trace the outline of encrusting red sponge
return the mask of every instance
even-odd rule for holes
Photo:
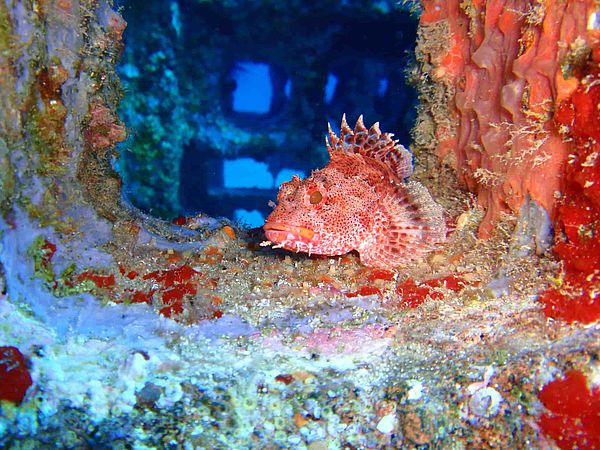
[[[539,426],[546,436],[551,437],[560,449],[576,449],[583,450],[600,448],[600,388],[589,389],[585,375],[578,371],[573,370],[566,373],[563,379],[558,379],[548,383],[544,386],[539,397],[547,411],[539,419]]]
[[[0,400],[4,400],[12,402],[16,404],[20,404],[24,397],[28,388],[32,385],[32,380],[23,355],[18,348],[11,346],[2,346],[0,349]]]

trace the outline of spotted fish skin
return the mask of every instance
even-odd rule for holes
[[[277,197],[277,204],[266,220],[263,228],[268,240],[288,250],[328,256],[340,255],[357,250],[362,264],[371,267],[386,268],[398,266],[423,256],[445,240],[446,228],[442,208],[434,202],[426,188],[416,181],[405,181],[412,173],[412,155],[388,133],[381,133],[377,122],[367,130],[360,115],[353,131],[348,125],[344,114],[339,137],[329,128],[329,137],[325,139],[331,161],[322,169],[313,171],[309,177],[303,180],[295,174],[292,180],[281,185]]]

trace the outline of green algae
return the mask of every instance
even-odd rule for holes
[[[7,214],[11,209],[12,198],[14,194],[16,186],[16,176],[10,160],[10,151],[5,141],[0,137],[0,166],[5,168],[0,175],[0,214],[6,219]]]
[[[42,236],[38,236],[31,244],[27,251],[27,255],[31,258],[35,277],[42,279],[46,283],[52,283],[55,277],[54,270],[51,260],[53,253],[52,249],[48,246],[49,242]]]
[[[56,249],[54,245],[44,237],[39,235],[32,243],[28,249],[27,254],[32,259],[33,267],[34,277],[41,279],[52,292],[58,297],[62,297],[85,293],[99,293],[100,290],[93,280],[85,278],[81,278],[77,276],[79,272],[75,263],[70,264],[59,274],[57,274],[52,263],[52,258]]]
[[[10,55],[10,51],[13,45],[13,32],[12,25],[7,9],[6,4],[3,2],[0,6],[0,47],[3,57],[6,57]]]
[[[16,139],[15,134],[9,125],[11,121],[8,118],[12,115],[14,119],[17,113],[13,107],[16,103],[16,94],[12,92],[0,96],[0,132],[4,135],[0,140],[0,167],[4,168],[0,176],[0,215],[5,219],[11,208],[11,199],[15,193],[16,185],[16,172],[10,158],[10,147]],[[15,38],[13,34],[13,28],[6,5],[3,1],[0,5],[0,83],[8,85],[12,84],[13,80],[13,71],[12,60],[16,57],[18,52],[15,49]]]

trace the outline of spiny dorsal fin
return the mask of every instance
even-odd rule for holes
[[[392,193],[386,195],[381,201],[380,224],[374,241],[364,243],[364,247],[358,249],[361,261],[364,265],[372,267],[393,267],[417,258],[430,251],[438,244],[445,241],[447,231],[443,215],[443,208],[435,202],[425,187],[417,182],[410,182],[405,185],[396,187]]]
[[[412,154],[395,140],[392,139],[393,134],[389,133],[381,133],[378,122],[372,125],[370,129],[367,129],[364,124],[362,115],[358,118],[354,130],[349,127],[344,113],[342,119],[339,138],[334,132],[328,122],[328,130],[329,138],[326,137],[326,144],[331,157],[335,152],[356,153],[378,160],[384,163],[402,180],[410,176],[413,170],[412,159]]]

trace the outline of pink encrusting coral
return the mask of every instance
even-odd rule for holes
[[[354,129],[350,129],[344,115],[339,138],[330,130],[327,144],[331,160],[323,169],[315,171],[304,181],[297,176],[281,186],[277,199],[279,203],[265,221],[264,229],[268,239],[289,250],[322,255],[341,255],[357,249],[363,264],[373,267],[392,267],[419,257],[446,239],[446,229],[441,207],[434,202],[426,188],[417,182],[403,182],[412,172],[411,154],[386,133],[382,134],[377,123],[367,130],[360,116]]]
[[[562,166],[567,156],[568,147],[552,123],[552,113],[558,102],[568,96],[577,85],[571,69],[592,37],[587,27],[588,19],[596,7],[592,1],[542,2],[523,2],[518,0],[462,2],[458,0],[424,0],[420,22],[422,34],[436,34],[444,44],[433,46],[423,41],[417,50],[428,74],[438,87],[437,97],[447,99],[446,104],[431,106],[437,144],[436,150],[439,157],[453,165],[460,180],[471,191],[477,194],[479,203],[487,212],[480,228],[480,236],[488,237],[503,210],[517,212],[527,195],[543,206],[554,217]],[[434,111],[442,106],[447,114]]]
[[[85,139],[87,144],[95,151],[104,150],[112,147],[115,143],[122,142],[126,137],[126,130],[124,126],[109,108],[100,102],[90,103],[90,120],[84,134]]]

